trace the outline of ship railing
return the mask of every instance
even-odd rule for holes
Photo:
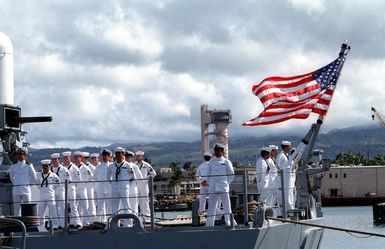
[[[130,181],[130,182],[137,181],[148,181],[149,191],[149,195],[141,195],[122,197],[105,197],[83,198],[76,198],[74,199],[68,198],[68,189],[71,184],[76,184],[74,185],[79,186],[83,184],[106,183],[113,184],[117,182],[113,180],[103,181],[96,180],[94,181],[67,181],[64,183],[49,183],[57,185],[65,184],[65,199],[52,200],[52,202],[61,202],[63,201],[68,204],[70,201],[91,200],[95,201],[102,200],[109,200],[127,198],[149,198],[150,205],[150,217],[141,214],[137,214],[144,218],[150,218],[151,230],[155,230],[155,219],[160,220],[160,218],[155,218],[154,211],[154,198],[153,177],[147,177],[149,178],[126,180],[119,180],[119,182]],[[242,176],[243,190],[243,203],[248,203],[248,184],[255,184],[255,180],[250,180],[246,169],[240,175]],[[64,219],[65,223],[64,226],[64,230],[69,228],[68,221],[71,215],[68,211],[68,208],[65,208],[65,213],[63,217],[51,217],[50,220],[57,219]],[[118,213],[108,213],[100,215],[79,215],[79,218],[101,218],[115,215]],[[234,177],[236,174],[226,174],[222,175],[200,176],[205,178],[216,177]],[[248,209],[244,207],[244,223],[248,225]],[[277,188],[265,190],[275,192],[279,191],[283,189],[283,183],[281,188]],[[195,199],[200,196],[199,192],[198,194],[191,194]],[[46,201],[34,200],[33,202],[37,203],[42,202],[48,202]],[[40,186],[40,184],[28,184],[28,186]],[[27,186],[25,185],[12,185],[15,186]],[[277,175],[284,175],[279,173],[278,171]],[[191,180],[195,179],[195,177],[191,177]],[[21,202],[12,202],[15,203],[23,203]],[[10,204],[8,203],[0,203],[1,204]],[[129,212],[134,213],[132,210]],[[207,193],[208,196],[211,193]],[[217,194],[221,193],[215,192]],[[39,219],[44,219],[43,217]]]
[[[3,224],[0,227],[7,225],[15,225],[19,227],[21,229],[22,233],[22,237],[20,247],[20,249],[25,249],[26,245],[26,238],[27,230],[25,225],[23,222],[16,219],[10,218],[0,217],[0,224]]]

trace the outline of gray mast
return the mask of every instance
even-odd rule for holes
[[[311,195],[311,191],[309,188],[309,176],[314,175],[327,170],[330,168],[330,160],[322,160],[322,168],[308,168],[308,166],[315,144],[317,140],[320,129],[324,119],[324,115],[319,115],[316,123],[312,124],[311,128],[308,133],[305,137],[300,143],[307,145],[306,153],[303,159],[303,163],[299,164],[297,169],[296,184],[297,193],[296,206],[297,208],[302,209],[302,208],[309,209],[313,207],[313,199]],[[350,51],[350,47],[345,41],[341,46],[341,50],[339,54],[340,57],[346,55]],[[340,75],[338,75],[337,78],[338,79]]]

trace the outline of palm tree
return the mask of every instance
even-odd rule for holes
[[[172,173],[169,184],[172,188],[173,187],[175,195],[178,191],[177,192],[177,188],[181,186],[180,185],[184,177],[182,171],[178,165],[179,165],[179,162],[173,162],[169,164],[169,166],[172,170]]]
[[[191,161],[187,161],[183,166],[183,168],[188,174],[188,180],[187,178],[188,184],[188,191],[190,194],[191,190],[190,185],[190,180],[192,180],[194,182],[196,178],[195,175],[196,171],[196,167],[193,165]]]

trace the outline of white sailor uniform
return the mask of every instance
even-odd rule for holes
[[[201,183],[204,181],[208,182],[207,173],[208,175],[208,167],[209,161],[206,161],[204,162],[198,166],[196,173],[196,178],[199,183],[200,183],[200,191],[199,208],[199,212],[204,212],[202,211],[206,210],[206,200],[208,196],[209,192],[208,190],[208,186],[202,186]]]
[[[77,184],[77,192],[78,208],[79,216],[81,217],[83,224],[90,224],[91,222],[91,214],[89,213],[88,198],[87,192],[88,184],[92,179],[93,175],[91,171],[85,164],[81,163],[79,166],[80,176],[80,183]]]
[[[58,183],[55,189],[55,197],[56,205],[57,209],[58,221],[59,226],[64,227],[65,204],[65,180],[70,181],[70,175],[68,169],[61,165],[57,167],[52,166],[51,168],[51,172],[55,173],[59,178],[60,185]]]
[[[53,228],[58,228],[57,211],[55,199],[55,193],[57,185],[60,181],[58,176],[52,172],[48,172],[48,175],[42,172],[37,174],[37,183],[39,187],[40,191],[39,207],[39,211],[40,225],[45,225],[45,212],[48,206],[49,216],[52,220]]]
[[[149,176],[155,177],[156,176],[156,172],[150,164],[144,161],[141,162],[143,163],[136,162],[136,164],[139,168],[141,172],[143,179],[144,180],[139,181],[138,190],[139,198],[138,196],[140,209],[141,214],[145,215],[146,218],[150,217],[149,199],[148,197],[149,193],[148,180]]]
[[[16,162],[18,163],[11,165],[10,170],[10,179],[13,185],[13,198],[14,216],[21,216],[21,212],[20,203],[27,203],[31,201],[31,191],[30,184],[36,182],[37,178],[35,170],[32,164],[29,163],[24,160]]]
[[[81,219],[80,219],[78,210],[77,195],[77,183],[80,182],[80,171],[78,167],[74,164],[71,162],[68,166],[67,168],[69,172],[70,176],[70,181],[68,187],[68,200],[70,211],[69,210],[70,221],[70,225],[82,225]]]
[[[269,181],[269,176],[268,176],[270,168],[266,160],[261,156],[260,156],[257,161],[256,166],[256,175],[257,185],[258,191],[260,195],[260,200],[265,206],[269,193],[268,189]]]
[[[122,212],[125,213],[131,212],[129,201],[129,182],[135,180],[135,174],[133,169],[128,162],[127,163],[124,159],[121,163],[115,162],[110,165],[108,169],[108,173],[107,177],[111,180],[111,196],[112,200],[111,205],[113,214],[119,211],[120,202],[121,204]],[[125,223],[125,227],[132,223]]]
[[[96,167],[89,162],[87,162],[87,165],[90,170],[91,170],[92,174],[92,178],[91,178],[89,183],[88,184],[87,190],[88,206],[88,212],[91,216],[90,219],[92,222],[97,221],[96,212],[96,206],[95,193],[95,189],[94,176],[96,168]]]
[[[286,210],[293,209],[294,209],[295,205],[294,200],[294,183],[292,174],[294,173],[294,180],[295,178],[295,174],[296,173],[292,172],[291,165],[289,162],[289,156],[282,151],[281,151],[277,158],[278,165],[278,169],[282,171],[283,175],[283,187],[285,198],[285,204]],[[282,196],[278,196],[279,203],[280,203],[282,207]]]
[[[129,197],[130,195],[129,201],[129,205],[132,210],[135,214],[138,214],[138,204],[139,206],[138,198],[139,190],[138,186],[140,186],[140,182],[142,181],[143,177],[141,172],[139,168],[135,163],[129,162],[129,163],[132,168],[134,172],[135,178],[135,180],[129,182]]]
[[[269,193],[268,197],[266,201],[266,206],[274,206],[274,205],[277,201],[278,194],[280,186],[280,178],[278,177],[277,168],[277,164],[275,158],[271,157],[265,161],[267,161],[269,168],[268,178],[269,176],[268,189]]]
[[[227,226],[231,225],[230,221],[231,207],[229,193],[229,184],[233,181],[234,177],[234,170],[231,161],[223,157],[214,157],[209,161],[208,168],[208,174],[209,194],[209,200],[208,215],[206,223],[206,226],[214,226],[216,211],[217,204],[219,197],[221,200],[223,205],[225,216],[225,221]]]
[[[111,182],[110,184],[108,177],[107,179],[108,168],[111,164],[110,162],[106,163],[103,162],[96,167],[95,172],[94,179],[97,181],[96,186],[97,206],[96,204],[97,210],[97,217],[99,221],[106,222],[107,220],[106,214],[111,214]]]

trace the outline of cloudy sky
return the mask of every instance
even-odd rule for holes
[[[231,138],[243,136],[262,136],[274,133],[287,133],[305,134],[304,128],[317,118],[315,114],[307,120],[292,120],[281,124],[262,127],[242,127],[241,123],[257,115],[262,109],[260,102],[251,92],[252,85],[269,76],[276,75],[286,76],[306,73],[322,67],[336,58],[342,41],[348,40],[352,47],[341,76],[323,131],[372,123],[370,116],[370,106],[376,106],[385,113],[385,0],[374,1],[280,0],[199,0],[181,1],[171,0],[103,1],[5,0],[0,2],[0,30],[8,35],[13,42],[15,62],[15,103],[22,107],[23,116],[40,115],[52,115],[54,121],[50,123],[25,125],[33,147],[104,145],[116,142],[196,141],[200,139],[200,104],[208,104],[210,108],[228,108],[232,110],[233,120],[229,130]]]

